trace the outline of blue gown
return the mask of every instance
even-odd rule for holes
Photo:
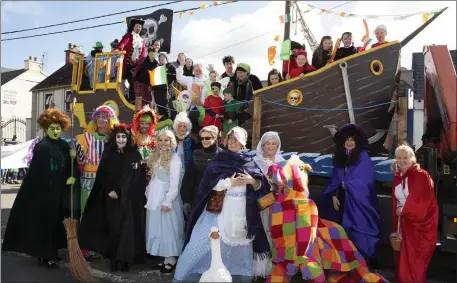
[[[338,212],[333,208],[332,197],[344,181],[345,188],[344,192],[345,196],[343,215],[341,224],[352,241],[365,258],[374,258],[376,255],[376,246],[380,242],[381,232],[382,220],[379,210],[379,205],[375,185],[375,177],[374,170],[371,159],[366,151],[362,149],[357,164],[347,166],[347,174],[343,167],[334,167],[332,173],[331,182],[322,195],[318,205],[320,217],[329,221],[338,222]]]

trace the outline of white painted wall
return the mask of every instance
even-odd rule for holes
[[[424,101],[425,100],[414,100],[414,121],[413,130],[414,128],[413,139],[414,147],[417,149],[421,147],[422,145],[422,136],[424,132],[425,122]]]
[[[36,122],[39,116],[45,109],[46,98],[48,94],[52,94],[52,100],[54,104],[54,107],[60,110],[64,111],[68,110],[65,101],[67,93],[71,92],[70,86],[65,88],[57,89],[53,89],[35,92],[36,98],[36,108],[34,107],[35,112],[32,119]],[[43,136],[43,131],[38,127],[32,125],[32,132],[31,136],[34,137],[39,136]]]
[[[6,121],[13,116],[19,117],[24,119],[31,118],[32,114],[32,92],[29,90],[46,78],[47,76],[39,70],[30,69],[22,74],[1,86],[1,120]]]

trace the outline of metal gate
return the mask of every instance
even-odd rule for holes
[[[26,140],[27,124],[26,119],[21,118],[17,117],[12,117],[4,123],[3,120],[1,125],[2,131],[2,138],[8,140],[12,141],[25,142]]]

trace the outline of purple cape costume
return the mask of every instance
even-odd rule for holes
[[[365,149],[368,142],[366,137],[362,130],[355,125],[350,124],[345,126],[335,134],[335,142],[339,145],[343,145],[345,139],[355,133],[358,137],[356,141],[356,145],[361,148],[360,154],[358,160],[355,164],[347,166],[347,172],[345,175],[345,168],[334,166],[330,183],[322,195],[318,205],[320,217],[329,221],[338,222],[338,212],[333,208],[332,197],[344,181],[345,190],[342,191],[345,195],[343,215],[341,224],[350,238],[365,258],[374,258],[376,254],[376,246],[380,242],[382,221],[375,186],[375,177],[374,170],[371,159]]]

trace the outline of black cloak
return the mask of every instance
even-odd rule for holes
[[[97,175],[82,218],[79,234],[79,240],[81,248],[98,252],[109,258],[131,263],[145,255],[145,227],[146,223],[145,210],[146,198],[145,193],[146,185],[146,175],[144,167],[139,164],[142,158],[136,146],[125,147],[123,153],[120,153],[114,144],[104,150],[98,169]],[[118,196],[118,199],[112,199],[107,195],[114,190]]]
[[[66,185],[66,181],[71,175],[70,145],[62,139],[54,140],[45,136],[34,148],[34,154],[29,169],[19,190],[11,211],[5,233],[2,251],[12,251],[52,260],[56,259],[58,250],[67,246],[66,232],[63,223],[63,219],[70,216],[70,186]],[[74,218],[79,219],[80,211],[80,188],[78,167],[75,159],[74,164],[74,176],[76,180],[73,192],[74,200]]]

